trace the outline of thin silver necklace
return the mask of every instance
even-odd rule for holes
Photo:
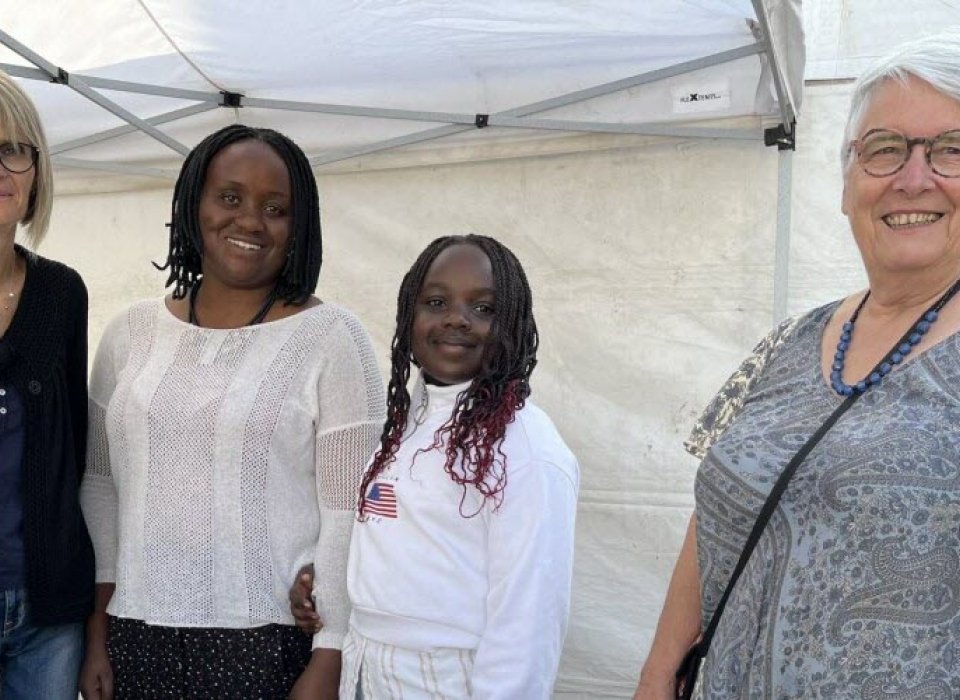
[[[17,293],[14,288],[16,281],[16,254],[14,251],[12,262],[12,268],[7,276],[7,291],[2,297],[2,302],[0,302],[0,310],[4,316],[9,316],[11,308],[17,297]]]

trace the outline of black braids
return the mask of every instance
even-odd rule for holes
[[[315,288],[322,262],[322,242],[320,238],[321,225],[318,202],[319,198],[315,179],[308,161],[300,149],[290,140],[271,130],[265,130],[263,140],[277,151],[286,164],[291,177],[292,217],[292,239],[287,261],[278,283],[278,298],[293,304],[302,304]]]
[[[380,447],[363,481],[359,501],[359,518],[364,519],[365,497],[370,485],[393,460],[407,422],[410,408],[410,398],[406,388],[410,373],[413,321],[417,298],[427,272],[439,253],[451,245],[472,244],[481,249],[489,259],[494,280],[496,314],[489,335],[480,372],[458,399],[450,418],[434,435],[434,448],[443,448],[447,457],[446,472],[465,489],[460,510],[466,518],[476,514],[463,513],[467,487],[472,484],[483,496],[499,505],[501,493],[506,484],[506,457],[501,450],[505,430],[530,394],[529,378],[535,366],[539,339],[532,308],[532,296],[526,276],[519,261],[510,250],[492,238],[472,234],[465,236],[450,236],[436,239],[424,250],[404,277],[398,294],[397,325],[391,348],[391,377],[388,387],[388,414],[381,437]],[[458,457],[463,466],[457,467]]]
[[[391,346],[391,378],[388,384],[387,403],[389,408],[388,419],[382,434],[381,447],[385,448],[391,434],[403,430],[409,412],[410,398],[407,388],[410,375],[410,365],[413,360],[412,351],[412,330],[416,299],[430,265],[441,250],[437,239],[421,255],[404,277],[398,292],[396,322],[396,330]]]
[[[203,139],[190,153],[184,162],[175,185],[171,213],[168,256],[163,266],[153,264],[160,270],[170,270],[165,286],[174,285],[173,298],[183,298],[202,275],[202,237],[199,225],[199,210],[206,173],[213,158],[227,146],[249,139],[262,141],[272,148],[286,165],[291,184],[291,232],[287,260],[271,294],[288,304],[302,305],[316,289],[322,262],[322,238],[318,192],[314,175],[305,154],[292,140],[275,130],[235,124],[223,128]]]
[[[196,158],[197,148],[187,156],[176,181],[171,209],[171,221],[167,225],[169,232],[169,251],[166,263],[162,266],[152,263],[159,270],[169,269],[170,272],[164,286],[175,284],[173,295],[175,299],[183,298],[196,280],[196,272],[200,267],[199,257],[188,259],[194,251],[192,247],[185,244],[185,230],[188,226],[187,222],[179,222],[178,212],[184,207],[181,203],[185,191],[195,191],[202,188],[202,183],[198,186],[193,183],[195,169],[190,167],[192,159]]]
[[[180,171],[175,187],[169,228],[170,248],[167,261],[163,267],[155,265],[159,269],[171,269],[165,285],[175,284],[173,298],[183,298],[200,277],[202,262],[202,240],[199,229],[198,212],[206,171],[213,156],[232,141],[224,143],[233,131],[229,127],[208,136],[189,153]]]
[[[381,435],[380,444],[370,468],[362,480],[358,501],[358,518],[364,519],[365,497],[369,486],[375,479],[393,460],[405,427],[410,408],[410,398],[407,386],[409,380],[411,362],[415,363],[412,353],[412,330],[416,299],[430,265],[444,247],[445,238],[438,238],[428,245],[402,279],[397,297],[396,328],[391,344],[391,371],[387,389],[387,414]]]
[[[538,335],[532,311],[532,297],[523,268],[510,250],[493,240],[481,237],[471,241],[483,250],[490,260],[497,292],[495,328],[491,329],[493,340],[485,356],[485,371],[481,373],[479,386],[484,386],[498,398],[502,395],[503,384],[487,381],[495,378],[519,381],[518,398],[525,399],[530,393],[528,379],[536,364],[536,354],[538,347]]]

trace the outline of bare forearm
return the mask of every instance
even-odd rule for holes
[[[313,650],[309,664],[325,675],[335,676],[339,678],[341,667],[341,651],[337,649],[322,648],[318,648]]]
[[[86,629],[87,644],[98,643],[106,643],[108,621],[106,609],[111,599],[115,589],[115,583],[97,583],[95,589],[95,598],[94,611],[87,620]]]
[[[336,700],[338,695],[341,665],[341,651],[334,649],[318,648],[313,650],[310,660],[307,667],[298,679],[293,688],[290,695],[291,700]]]
[[[687,532],[672,575],[652,646],[641,673],[640,684],[655,688],[673,688],[674,674],[682,658],[701,632],[701,606],[699,584],[699,572],[696,547],[696,516],[691,516]]]

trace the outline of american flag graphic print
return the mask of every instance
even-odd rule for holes
[[[381,482],[375,482],[370,488],[367,494],[366,501],[366,509],[368,514],[389,518],[397,518],[397,503],[393,484]]]

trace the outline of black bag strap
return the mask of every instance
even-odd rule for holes
[[[821,439],[860,396],[862,392],[857,392],[846,397],[792,458],[777,480],[766,499],[743,548],[730,579],[703,635],[688,651],[681,662],[675,675],[678,682],[675,697],[685,700],[692,697],[701,663],[706,657],[726,604],[741,574],[745,568],[767,524],[796,470]]]
[[[724,608],[740,576],[745,568],[771,517],[796,470],[823,437],[862,394],[857,392],[846,397],[792,458],[772,488],[759,514],[749,535],[726,588],[697,647],[699,657],[705,657],[720,620]]]
[[[852,394],[848,395],[792,458],[772,488],[759,514],[749,535],[726,588],[701,639],[697,642],[691,652],[697,658],[702,659],[706,656],[726,604],[739,578],[746,566],[769,520],[776,508],[792,477],[800,465],[822,438],[864,392],[856,391]],[[915,332],[916,322],[904,334],[866,376],[877,373],[883,365],[891,362],[893,357]],[[926,317],[931,311],[938,312],[960,289],[960,280],[958,280],[918,318],[918,322]],[[857,315],[869,295],[869,290],[857,310]],[[687,665],[686,658],[682,667]]]

